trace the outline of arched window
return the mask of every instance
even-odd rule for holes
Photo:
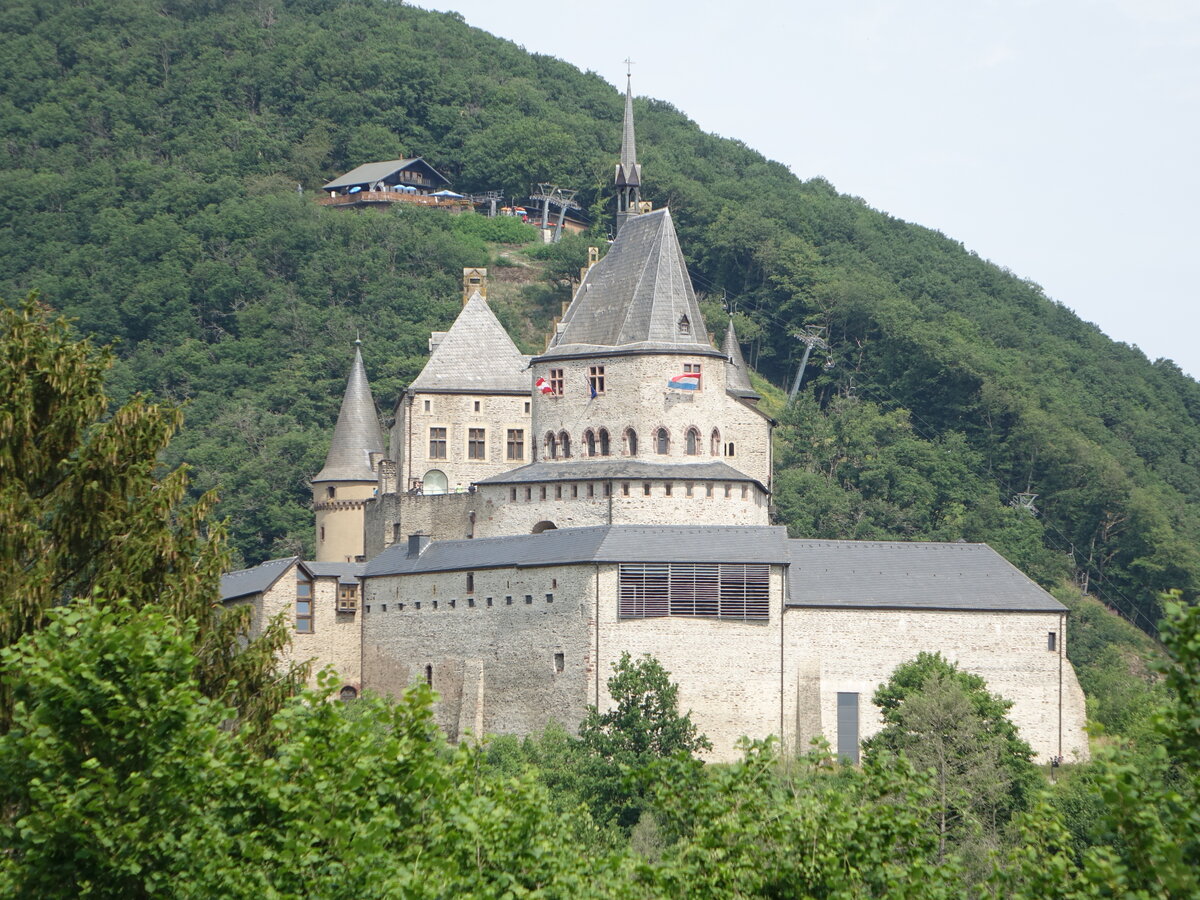
[[[699,430],[693,427],[688,429],[686,433],[686,455],[698,455],[700,451],[700,435]]]
[[[719,429],[714,428],[711,435],[710,453],[714,456],[719,456],[721,452],[721,439]]]
[[[728,442],[725,446],[725,455],[729,457],[735,456],[735,444],[732,442]]]
[[[357,689],[350,685],[345,685],[340,689],[339,698],[342,702],[347,702],[355,700],[358,695]]]
[[[606,456],[610,455],[610,440],[608,431],[601,427],[598,432],[599,446],[599,452],[601,456]]]
[[[586,455],[589,457],[593,457],[597,455],[596,441],[596,437],[594,433],[591,429],[587,429],[584,434],[584,439],[586,451]]]
[[[557,441],[554,434],[548,432],[545,437],[545,445],[547,458],[553,459],[557,458]]]
[[[559,433],[559,442],[561,450],[561,454],[563,458],[569,458],[571,454],[570,451],[570,438],[568,433],[565,430]]]
[[[636,432],[633,428],[627,428],[624,433],[625,449],[628,456],[636,456],[638,451],[638,440]]]
[[[665,428],[659,428],[655,433],[656,452],[661,455],[666,455],[669,451],[669,434]]]
[[[423,493],[428,494],[444,494],[448,492],[448,479],[443,471],[436,469],[431,469],[426,472],[422,479],[422,485]]]

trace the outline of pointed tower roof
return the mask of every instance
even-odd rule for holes
[[[449,330],[435,346],[427,363],[407,390],[448,393],[511,394],[530,394],[531,380],[528,370],[529,357],[521,353],[477,289],[471,295]]]
[[[627,77],[627,88],[625,103],[620,160],[616,170],[615,183],[617,187],[634,186],[641,186],[641,168],[637,161],[632,98],[631,77]]]
[[[666,352],[720,355],[710,343],[668,208],[627,219],[606,256],[590,268],[561,321],[550,347],[540,358],[620,352]]]
[[[741,351],[731,315],[722,349],[727,359],[726,376],[726,386],[729,393],[741,398],[751,400],[760,400],[761,396],[752,387],[748,374],[748,369]]]
[[[326,461],[322,471],[312,480],[316,482],[337,481],[374,481],[378,475],[370,466],[370,452],[383,453],[384,447],[373,398],[361,356],[361,342],[356,341],[354,359]]]

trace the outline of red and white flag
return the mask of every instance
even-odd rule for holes
[[[550,394],[554,392],[550,383],[544,377],[539,377],[535,383],[535,389],[543,394]]]

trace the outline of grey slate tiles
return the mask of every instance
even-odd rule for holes
[[[338,481],[375,481],[378,475],[370,466],[370,453],[375,452],[383,455],[384,446],[373,398],[363,364],[360,349],[356,344],[354,359],[325,464],[320,473],[314,478],[313,482]]]
[[[434,349],[425,367],[407,389],[411,392],[532,394],[532,378],[528,370],[529,358],[521,353],[480,294],[475,290],[451,327]]]

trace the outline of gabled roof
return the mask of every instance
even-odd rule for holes
[[[627,219],[605,257],[589,269],[565,315],[549,348],[540,358],[619,352],[663,352],[720,355],[710,344],[669,210],[665,208]]]
[[[431,542],[419,556],[409,557],[407,545],[394,545],[369,562],[364,577],[427,572],[595,563],[678,562],[785,563],[787,556],[786,528],[769,526],[680,526],[608,525],[591,527],[550,530],[535,535],[529,534],[479,539]]]
[[[558,461],[542,460],[482,479],[475,484],[512,484],[601,480],[638,480],[669,479],[707,481],[751,482],[766,491],[766,487],[755,479],[724,462],[714,460],[690,463],[658,463],[645,460],[629,459],[582,458]]]
[[[334,190],[360,185],[369,185],[389,178],[398,172],[413,167],[421,168],[448,186],[451,182],[420,157],[362,164],[349,172],[324,185],[322,190]]]
[[[357,584],[359,579],[365,569],[366,564],[361,562],[305,562],[304,565],[314,578],[336,577],[341,585],[350,585]]]
[[[377,479],[377,474],[370,466],[370,452],[383,453],[383,443],[374,402],[363,364],[360,349],[356,343],[354,359],[325,464],[320,473],[314,478],[313,482],[340,481],[372,481]]]
[[[754,400],[761,399],[761,395],[754,391],[748,375],[748,368],[741,352],[732,317],[729,321],[722,349],[727,359],[726,376],[726,385],[727,391],[737,397]]]
[[[270,560],[252,568],[230,572],[220,577],[220,592],[222,602],[259,594],[268,590],[294,565],[298,565],[307,572],[307,564],[301,562],[299,556]]]
[[[1065,612],[1065,607],[986,544],[951,543],[790,540],[788,544],[790,560],[788,605],[798,607]]]
[[[532,389],[531,376],[528,371],[529,358],[521,353],[478,291],[474,291],[451,327],[434,349],[425,367],[408,388],[408,392],[530,394]]]

